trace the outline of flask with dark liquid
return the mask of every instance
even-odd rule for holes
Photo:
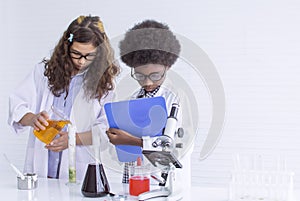
[[[104,171],[103,165],[100,163],[92,163],[94,164],[89,164],[86,173],[82,186],[81,191],[84,196],[89,197],[100,197],[105,196],[109,193],[110,189],[107,178]]]

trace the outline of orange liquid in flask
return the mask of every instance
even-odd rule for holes
[[[55,137],[64,127],[66,125],[70,123],[72,123],[68,120],[47,120],[49,125],[47,126],[45,130],[34,130],[33,132],[34,134],[38,139],[46,144],[49,144]]]

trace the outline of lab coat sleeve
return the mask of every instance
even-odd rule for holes
[[[36,105],[37,87],[39,83],[37,83],[37,80],[38,76],[42,76],[43,75],[39,75],[43,69],[41,65],[37,65],[32,72],[28,74],[25,78],[18,86],[9,97],[9,113],[8,124],[13,127],[14,131],[17,133],[21,132],[27,127],[25,127],[18,123],[21,119],[26,113],[31,112],[35,113]]]

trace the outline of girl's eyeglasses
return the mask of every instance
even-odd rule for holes
[[[93,61],[96,56],[96,52],[94,53],[89,53],[85,55],[83,55],[79,52],[73,51],[71,49],[70,54],[71,58],[81,60],[79,59],[83,58],[88,61]]]

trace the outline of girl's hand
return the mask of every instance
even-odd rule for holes
[[[42,112],[35,114],[33,113],[29,113],[25,114],[19,122],[21,125],[26,126],[30,126],[34,128],[34,129],[38,131],[41,130],[45,130],[46,126],[48,126],[49,125],[47,121],[49,118],[49,116],[47,112],[46,111],[42,111]]]
[[[44,147],[47,149],[55,152],[59,152],[64,150],[68,148],[68,132],[64,131],[62,131],[59,133],[60,137],[56,138],[49,144]]]

